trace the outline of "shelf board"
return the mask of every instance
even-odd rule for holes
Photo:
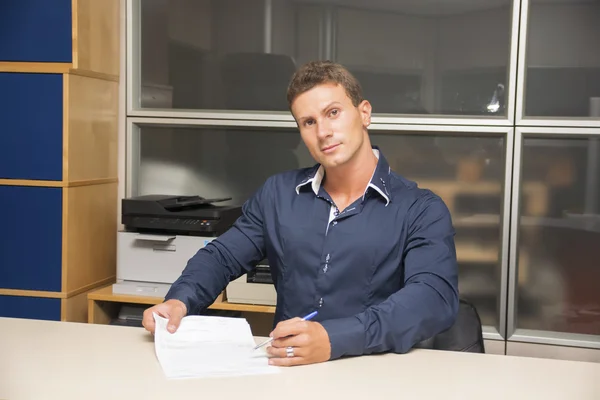
[[[163,298],[148,296],[143,296],[120,294],[113,294],[111,284],[88,294],[88,300],[111,302],[124,303],[143,304],[154,305],[163,302]],[[250,304],[246,304],[230,303],[226,301],[214,303],[208,309],[216,310],[239,311],[275,314],[275,307],[271,306]]]

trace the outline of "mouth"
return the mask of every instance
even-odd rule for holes
[[[335,144],[322,148],[322,150],[320,150],[324,153],[329,153],[335,150],[339,145],[340,144]]]

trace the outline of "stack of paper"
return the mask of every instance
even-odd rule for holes
[[[263,348],[254,350],[255,342],[249,325],[245,319],[208,316],[188,316],[182,319],[179,327],[175,333],[170,333],[167,329],[168,320],[154,313],[154,318],[156,323],[155,334],[155,349],[157,357],[167,378],[183,378],[206,377],[262,374],[279,372],[278,367],[268,366],[268,358]]]

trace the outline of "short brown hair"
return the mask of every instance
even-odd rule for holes
[[[297,96],[307,91],[320,84],[329,83],[340,84],[345,90],[347,95],[351,100],[355,107],[359,105],[363,100],[362,88],[358,81],[346,68],[339,64],[327,60],[325,61],[312,61],[307,63],[302,66],[294,73],[287,90],[287,96],[288,106],[291,108],[292,103]]]

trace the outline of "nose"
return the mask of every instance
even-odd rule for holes
[[[322,120],[318,122],[318,126],[317,133],[319,139],[323,139],[332,136],[333,132],[332,126],[330,121],[327,119],[322,119]]]

